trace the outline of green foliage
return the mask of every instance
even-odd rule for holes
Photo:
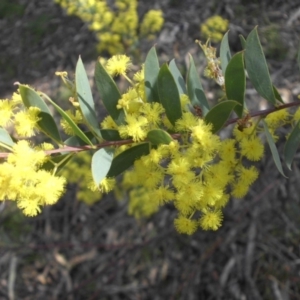
[[[133,53],[133,52],[138,49],[139,40],[143,38],[150,39],[155,38],[155,34],[161,30],[164,22],[162,11],[158,10],[151,10],[146,13],[142,21],[139,22],[137,10],[137,0],[118,0],[114,1],[114,9],[111,9],[106,0],[90,0],[86,1],[72,0],[53,0],[67,10],[67,15],[76,15],[89,25],[89,29],[94,31],[99,42],[97,47],[99,52],[107,52],[111,55],[127,52]]]
[[[149,51],[144,66],[134,74],[130,73],[130,58],[125,55],[116,55],[103,64],[97,61],[95,73],[96,84],[103,103],[109,115],[99,124],[91,91],[82,61],[78,60],[74,82],[68,79],[65,71],[58,74],[72,94],[70,100],[72,106],[70,110],[65,111],[46,95],[25,85],[19,85],[18,93],[14,94],[12,100],[4,99],[0,101],[0,145],[5,151],[0,155],[5,158],[0,166],[0,200],[10,199],[15,201],[26,215],[33,216],[40,212],[41,207],[56,203],[63,191],[65,180],[57,174],[63,174],[72,182],[79,183],[81,190],[77,195],[78,199],[91,204],[98,200],[103,193],[114,189],[116,176],[122,175],[121,187],[129,196],[128,212],[138,218],[150,216],[166,203],[173,203],[178,213],[174,224],[179,233],[192,234],[199,228],[206,230],[217,230],[221,225],[223,217],[222,212],[230,197],[243,198],[259,174],[254,164],[263,158],[264,146],[260,135],[264,130],[275,164],[283,176],[284,171],[275,143],[278,138],[276,130],[285,125],[292,125],[293,129],[287,141],[284,152],[284,159],[289,169],[298,145],[300,109],[293,115],[285,108],[300,105],[299,101],[289,104],[283,104],[280,94],[272,84],[263,50],[255,27],[244,42],[245,50],[231,56],[227,33],[223,39],[220,56],[224,59],[222,64],[216,54],[216,50],[208,43],[200,45],[207,59],[205,74],[219,84],[223,93],[223,99],[214,106],[208,102],[192,57],[191,57],[186,81],[173,61],[159,65],[155,47]],[[246,70],[251,83],[260,95],[270,102],[273,108],[258,112],[247,112],[245,102]],[[60,137],[59,128],[51,114],[45,100],[51,103],[61,116],[61,125],[68,137],[64,141]],[[26,140],[34,135],[34,128],[42,131],[53,143],[35,144]],[[131,84],[127,92],[120,92],[113,78],[118,75],[122,76]],[[222,140],[216,133],[228,125],[235,123],[232,137]],[[11,134],[6,128],[9,124],[14,129]],[[90,187],[91,191],[82,190],[83,185]],[[236,112],[237,118],[229,119]],[[45,194],[45,189],[53,192]]]
[[[25,6],[18,3],[14,3],[17,1],[6,0],[2,0],[0,3],[0,18],[8,18],[14,16],[22,16],[24,12],[25,8]]]

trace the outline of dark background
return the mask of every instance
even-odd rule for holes
[[[299,192],[300,172],[297,157],[293,166],[293,172],[285,171],[289,178],[282,177],[276,169],[268,150],[260,166],[261,174],[251,191],[243,200],[232,199],[226,209],[222,228],[216,232],[199,231],[190,237],[177,234],[172,226],[176,211],[171,207],[166,207],[150,219],[138,221],[127,215],[126,201],[118,203],[111,194],[91,207],[76,200],[76,186],[71,184],[66,194],[56,205],[47,208],[36,218],[26,218],[9,202],[1,205],[0,222],[0,299],[204,299],[264,299],[287,300],[300,299],[300,207]],[[187,62],[187,53],[192,53],[201,74],[205,65],[201,51],[193,40],[201,38],[198,26],[210,16],[218,14],[230,20],[230,44],[233,51],[241,50],[238,34],[246,36],[257,25],[268,62],[273,82],[279,89],[286,101],[295,101],[300,92],[298,67],[296,61],[300,32],[300,1],[247,1],[243,0],[203,1],[158,0],[154,1],[139,1],[139,12],[141,16],[150,8],[160,8],[164,11],[165,25],[155,42],[161,62],[174,58],[184,72]],[[0,0],[0,98],[9,98],[14,90],[13,82],[27,83],[61,101],[60,81],[54,74],[56,70],[67,70],[73,75],[78,55],[85,61],[88,74],[92,77],[94,64],[98,55],[95,50],[96,40],[93,34],[80,19],[66,15],[60,7],[49,0]],[[215,85],[203,77],[203,84],[210,99],[216,99],[219,92]],[[255,108],[262,108],[256,103],[262,103],[251,86],[247,90],[247,96]],[[143,58],[153,43],[139,46]],[[278,146],[281,154],[284,144],[279,142]]]

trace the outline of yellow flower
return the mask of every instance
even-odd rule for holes
[[[34,130],[38,129],[37,128],[37,124],[40,119],[38,116],[40,112],[40,109],[36,107],[30,107],[29,109],[22,111],[18,112],[15,116],[15,127],[16,131],[20,136],[25,137],[30,137],[34,135]]]
[[[164,111],[164,109],[160,103],[159,103],[153,102],[155,103],[146,103],[141,106],[139,110],[139,112],[143,114],[147,119],[149,123],[155,126],[158,126],[161,122],[161,115]]]
[[[266,124],[267,122],[268,128],[275,129],[285,124],[288,119],[289,115],[289,113],[287,109],[283,109],[279,110],[269,114],[265,119]]]
[[[240,144],[241,151],[241,155],[245,156],[248,159],[252,161],[258,161],[262,158],[264,151],[264,146],[262,142],[258,137],[255,136],[251,138],[245,138],[241,139]]]
[[[194,115],[189,112],[185,112],[180,119],[176,121],[175,127],[177,131],[188,131],[192,129],[190,128],[196,127],[198,123],[198,119]]]
[[[208,211],[204,212],[202,216],[199,221],[200,225],[203,230],[217,230],[221,225],[223,219],[223,215],[221,211],[222,210],[216,210],[214,211]]]
[[[184,234],[191,235],[196,231],[197,227],[197,222],[194,220],[192,220],[184,216],[180,215],[174,220],[174,224],[177,231]]]
[[[12,101],[7,99],[4,99],[0,100],[0,126],[6,127],[11,121],[11,118],[13,114],[13,109],[15,105],[16,104]]]
[[[136,142],[144,140],[146,138],[147,134],[146,128],[148,124],[148,122],[146,118],[142,116],[136,117],[132,115],[127,115],[126,118],[127,125],[125,125],[119,126],[119,131],[120,135],[122,138],[126,138],[129,136],[131,136],[134,142],[135,141]]]
[[[220,16],[215,16],[208,18],[201,26],[201,32],[206,38],[210,38],[213,42],[218,42],[222,40],[223,34],[228,28],[228,20],[224,19]]]
[[[156,32],[160,31],[163,25],[164,21],[163,14],[161,10],[149,10],[145,15],[143,20],[141,24],[140,31],[142,36],[146,36]]]
[[[121,75],[125,75],[127,70],[128,70],[131,65],[131,61],[129,57],[125,55],[115,55],[107,61],[106,68],[107,72],[112,76]]]

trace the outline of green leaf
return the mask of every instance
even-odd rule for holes
[[[199,106],[202,110],[203,116],[204,116],[208,113],[210,109],[198,74],[194,63],[193,56],[189,55],[190,60],[190,64],[187,77],[187,85],[188,95],[190,99],[193,106]]]
[[[48,136],[52,139],[59,144],[62,144],[62,142],[58,129],[49,109],[42,98],[40,97],[38,93],[31,88],[27,86],[23,85],[19,85],[19,89],[22,100],[24,104],[27,108],[32,107],[38,107],[40,110],[39,116],[40,120],[37,123],[40,129]]]
[[[277,100],[282,103],[284,103],[284,102],[281,96],[275,86],[273,84],[273,90],[276,100]]]
[[[119,100],[121,99],[121,95],[114,81],[104,68],[98,60],[96,64],[95,75],[95,79],[96,85],[102,99],[104,105],[109,114],[117,125],[121,125],[125,123],[125,115],[123,109],[117,109],[117,105]]]
[[[144,143],[132,147],[119,154],[119,155],[114,158],[110,169],[107,175],[107,177],[114,177],[120,174],[126,170],[134,164],[135,160],[136,160],[145,155],[148,155],[150,151],[149,148],[149,143]]]
[[[240,34],[239,36],[241,44],[243,49],[245,50],[246,46],[246,40],[243,35]]]
[[[267,125],[263,119],[262,121],[264,128],[265,133],[267,138],[268,144],[269,144],[273,159],[278,170],[284,177],[286,177],[283,171],[282,166],[278,152],[278,151],[276,147],[275,143],[271,134],[270,133],[268,128]]]
[[[286,142],[284,150],[284,160],[288,168],[291,170],[291,167],[293,159],[295,154],[298,149],[300,142],[300,121],[298,121],[298,122],[294,128],[293,129]]]
[[[249,78],[257,92],[264,98],[273,104],[277,102],[274,93],[272,84],[263,50],[258,37],[257,28],[254,28],[248,36],[246,41],[245,56],[245,63]]]
[[[76,147],[85,146],[87,145],[86,141],[81,138],[78,136],[72,136],[70,137],[64,141],[64,144],[68,146]],[[91,144],[90,145],[96,144],[97,142],[96,138],[95,137],[92,132],[85,132],[84,134],[89,141],[90,139]]]
[[[159,63],[155,47],[152,47],[150,51],[148,53],[145,62],[145,75],[144,73],[145,81],[145,95],[148,102],[158,102],[159,100],[159,96],[157,86],[157,80],[160,68],[159,67]]]
[[[94,181],[97,185],[106,177],[110,168],[112,164],[113,158],[113,152],[111,148],[104,148],[99,150],[93,154],[91,168],[92,174]]]
[[[159,99],[161,103],[165,110],[167,116],[170,122],[174,125],[177,120],[181,118],[182,115],[180,98],[176,83],[166,63],[161,68],[158,75],[158,82],[157,80],[158,87]]]
[[[174,59],[173,58],[169,64],[169,67],[170,71],[172,74],[174,78],[180,95],[183,94],[187,94],[187,91],[184,79],[181,74],[176,64]]]
[[[103,139],[107,141],[115,141],[122,140],[122,139],[119,134],[118,130],[112,129],[102,129],[101,132]]]
[[[225,86],[227,99],[236,101],[241,104],[237,106],[236,105],[234,109],[238,116],[242,117],[244,106],[244,100],[246,85],[246,78],[244,69],[243,56],[243,52],[239,52],[233,56],[228,65],[225,74]]]
[[[77,136],[83,141],[87,144],[92,145],[94,144],[91,141],[85,134],[77,125],[65,111],[46,95],[45,96],[45,97],[55,108],[66,122],[69,124],[73,131],[76,136]]]
[[[15,144],[12,139],[8,132],[3,128],[0,128],[0,145],[1,143],[11,147]]]
[[[238,102],[230,100],[226,101],[223,101],[213,107],[207,114],[204,119],[206,123],[210,123],[214,126],[212,132],[214,133],[221,129],[222,128],[232,112],[236,105],[240,105]]]
[[[154,130],[150,130],[147,135],[147,138],[153,145],[168,144],[172,141],[173,141],[173,139],[166,131],[159,129],[152,129]]]
[[[222,73],[225,74],[227,66],[231,58],[231,54],[228,39],[228,32],[225,32],[227,33],[223,36],[220,47],[220,57],[221,63]]]
[[[94,102],[89,82],[84,66],[80,57],[79,58],[76,67],[75,81],[77,96],[81,111],[83,116],[87,123],[87,124],[91,131],[95,132],[99,137],[101,137],[99,125],[96,114],[95,109]]]

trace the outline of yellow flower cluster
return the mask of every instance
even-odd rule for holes
[[[204,37],[204,38],[208,38],[210,39],[214,42],[219,42],[223,39],[223,35],[228,29],[228,20],[224,19],[220,16],[216,15],[209,18],[202,24],[201,25],[201,32]]]
[[[13,126],[18,136],[22,138],[34,136],[37,129],[37,124],[39,120],[39,114],[40,110],[36,107],[31,107],[28,109],[23,106],[21,98],[19,94],[14,93],[12,99],[0,99],[0,127]]]
[[[291,122],[291,116],[288,111],[287,109],[282,109],[268,115],[265,119],[265,121],[272,136],[275,142],[276,141],[280,138],[276,135],[276,130],[281,127]],[[298,119],[300,115],[299,112],[299,108],[294,115],[293,120],[297,122]]]
[[[9,200],[16,201],[19,208],[28,216],[35,216],[41,211],[41,207],[47,205],[51,205],[57,202],[64,191],[65,181],[64,177],[57,177],[47,171],[40,168],[46,161],[47,157],[44,151],[35,149],[25,140],[21,140],[12,147],[12,152],[7,156],[7,161],[0,164],[0,201]]]
[[[139,30],[139,22],[137,10],[137,0],[115,0],[115,5],[116,9],[111,9],[108,5],[106,0],[56,0],[54,1],[66,9],[68,15],[75,15],[79,17],[85,22],[89,24],[89,29],[95,32],[99,42],[97,47],[99,52],[107,51],[111,55],[119,53],[135,48],[139,38],[138,33],[140,30],[140,37],[152,39],[155,33],[159,32],[163,25],[164,21],[162,13],[160,10],[151,10],[146,13],[142,21]]]
[[[132,138],[134,142],[141,142],[147,138],[147,133],[153,129],[171,129],[175,132],[180,132],[182,137],[181,141],[174,140],[167,144],[161,144],[151,149],[149,154],[135,161],[133,168],[124,173],[122,187],[130,192],[129,213],[137,218],[146,217],[158,211],[160,207],[166,203],[172,202],[178,211],[178,217],[173,221],[179,233],[192,234],[199,228],[206,230],[217,230],[221,225],[223,216],[222,209],[229,200],[230,195],[241,198],[245,196],[250,186],[258,177],[258,171],[254,166],[248,167],[244,165],[245,160],[252,161],[257,161],[263,156],[264,148],[262,142],[257,135],[256,126],[249,121],[250,125],[245,128],[236,127],[234,131],[235,139],[228,139],[221,141],[217,135],[213,134],[211,125],[204,122],[204,120],[186,110],[188,95],[181,95],[182,109],[182,117],[172,126],[165,116],[164,109],[160,103],[147,103],[144,94],[140,92],[139,85],[143,83],[143,73],[137,73],[132,79],[128,79],[132,86],[120,99],[116,108],[125,110],[126,125],[117,126],[110,117],[106,118],[102,124],[102,128],[108,128],[117,129],[122,138]],[[117,56],[108,61],[109,71],[112,75],[123,66],[122,74],[126,75],[128,63],[128,58]],[[116,155],[121,153],[120,148]],[[127,145],[123,150],[128,149]]]

